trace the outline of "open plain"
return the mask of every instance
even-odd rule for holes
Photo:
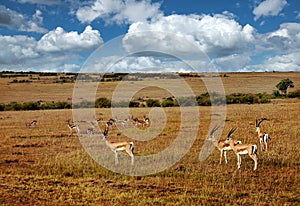
[[[146,176],[127,176],[115,173],[101,166],[88,155],[75,134],[71,135],[66,123],[66,119],[72,119],[72,110],[0,111],[0,205],[164,205],[300,205],[300,126],[300,99],[294,99],[275,99],[266,104],[232,104],[226,106],[226,120],[221,139],[225,139],[230,128],[237,127],[234,137],[244,143],[256,143],[259,147],[259,142],[255,128],[255,119],[265,117],[269,120],[262,123],[261,128],[270,134],[269,148],[267,152],[258,150],[258,169],[253,171],[253,161],[247,156],[243,156],[241,169],[237,170],[237,159],[232,150],[228,152],[228,164],[219,164],[219,152],[216,148],[209,157],[203,161],[199,162],[199,154],[208,133],[211,120],[211,107],[207,106],[198,107],[200,116],[199,126],[197,130],[197,137],[189,151],[181,160],[171,167],[161,172]],[[10,83],[12,79],[0,78],[1,92],[0,103],[34,101],[71,101],[74,83],[55,83],[49,77],[26,83]],[[300,73],[229,73],[222,80],[226,94],[237,93],[271,93],[276,89],[275,85],[283,78],[289,78],[293,80],[295,87],[291,90],[300,90]],[[152,141],[135,141],[135,156],[141,156],[157,153],[170,145],[172,141],[177,134],[180,126],[180,110],[176,107],[162,108],[167,118],[166,124],[162,132]],[[113,91],[118,82],[102,82],[97,94],[100,97],[111,97]],[[200,78],[186,78],[187,82],[196,94],[205,93],[206,89]],[[163,90],[153,91],[158,88],[147,88],[136,95],[157,98],[166,98]],[[110,134],[111,141],[129,140],[127,136],[122,133],[115,127]],[[137,116],[149,114],[150,108],[130,108],[131,115]],[[96,114],[108,120],[111,116],[110,108],[96,108]],[[35,119],[39,122],[36,126],[26,127],[25,123]],[[121,161],[128,159],[126,155],[120,154]],[[98,124],[103,128],[104,124]]]

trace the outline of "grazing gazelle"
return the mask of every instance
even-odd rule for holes
[[[103,134],[103,139],[108,147],[114,152],[115,156],[115,162],[116,166],[119,162],[118,160],[119,152],[121,151],[125,151],[131,158],[131,165],[135,164],[134,163],[134,156],[133,152],[134,148],[134,143],[132,142],[110,142],[107,140],[108,134],[108,126],[106,126],[104,131]]]
[[[226,152],[233,149],[229,146],[229,143],[225,143],[225,140],[221,140],[217,141],[214,137],[214,133],[216,132],[219,127],[215,126],[210,132],[210,134],[209,138],[212,142],[218,149],[220,152],[220,165],[222,162],[222,157],[224,153],[224,157],[226,164],[228,163],[227,158]],[[234,141],[234,144],[242,144],[242,142],[240,141]],[[228,134],[228,138],[231,135],[232,131],[231,130]]]
[[[269,134],[265,132],[262,132],[260,129],[260,125],[262,122],[263,121],[268,119],[266,118],[261,118],[260,120],[256,119],[256,131],[258,134],[260,145],[261,150],[262,152],[265,148],[266,152],[268,148],[268,141],[270,138]]]
[[[34,120],[28,123],[26,123],[26,127],[35,126],[37,125],[37,120]]]
[[[140,119],[136,117],[131,116],[133,117],[131,118],[133,122],[134,125],[136,126],[141,125],[142,127],[147,126],[150,124],[150,119],[145,116],[143,116],[143,119]]]
[[[237,161],[238,169],[240,169],[241,163],[241,155],[243,155],[247,154],[253,159],[254,163],[254,170],[258,169],[257,168],[257,159],[258,161],[257,154],[257,145],[253,144],[239,144],[235,145],[233,139],[232,133],[236,130],[236,128],[232,128],[234,129],[231,129],[230,134],[225,142],[228,143],[229,143],[230,146],[236,154],[237,156]]]
[[[77,132],[75,133],[79,133],[79,125],[73,124],[70,123],[70,120],[67,120],[66,122],[69,129],[70,129],[70,133],[69,136],[71,136],[72,135],[74,130]]]

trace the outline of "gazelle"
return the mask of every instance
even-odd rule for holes
[[[107,140],[108,134],[108,126],[106,126],[104,131],[103,134],[103,139],[108,147],[114,152],[115,156],[115,164],[117,165],[119,162],[118,158],[120,150],[121,151],[125,151],[131,158],[131,165],[135,164],[134,163],[134,152],[133,154],[134,147],[134,143],[132,142],[110,142]]]
[[[118,120],[120,119],[116,118],[118,124],[119,122],[122,126],[123,127],[127,126],[126,127],[128,126],[128,122],[130,122],[131,118],[130,120],[130,116],[128,116],[128,118],[123,119],[125,120]]]
[[[117,120],[112,118],[110,118],[106,123],[106,127],[113,127],[111,126],[116,125]]]
[[[150,119],[144,115],[144,118],[143,116],[145,124],[148,126],[150,123]]]
[[[266,118],[261,118],[260,120],[256,119],[256,131],[258,134],[260,145],[261,150],[262,152],[265,148],[266,152],[268,148],[268,141],[270,138],[268,133],[264,132],[263,133],[260,129],[260,125],[262,122],[263,121],[268,119]]]
[[[221,140],[217,141],[214,137],[214,133],[216,132],[219,127],[215,126],[210,132],[210,134],[209,138],[212,142],[218,149],[220,152],[220,160],[219,162],[221,165],[222,161],[222,157],[224,153],[224,157],[226,164],[228,163],[227,158],[226,152],[232,149],[229,144],[230,143],[225,143],[225,140]],[[235,141],[234,144],[242,144],[242,142],[240,141]],[[228,138],[231,135],[232,131],[231,130],[228,134]]]
[[[72,135],[74,130],[77,132],[75,133],[79,133],[80,132],[79,125],[73,124],[70,123],[70,120],[67,120],[66,122],[69,129],[70,129],[70,133],[69,136]]]
[[[239,144],[235,145],[234,142],[232,134],[236,129],[237,128],[234,128],[230,130],[230,134],[225,142],[228,143],[233,150],[237,156],[237,161],[238,169],[240,169],[241,163],[241,155],[243,155],[247,154],[253,159],[254,163],[254,170],[258,169],[257,168],[257,159],[258,161],[257,154],[257,145],[253,144]]]
[[[36,126],[37,124],[37,120],[34,120],[30,122],[25,124],[27,126],[25,127]]]
[[[131,116],[133,117],[131,118],[133,122],[134,125],[136,126],[141,125],[142,127],[147,126],[151,123],[150,122],[149,118],[148,118],[145,116],[143,116],[143,119],[140,119],[136,117]]]

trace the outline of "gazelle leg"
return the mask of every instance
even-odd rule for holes
[[[115,165],[118,165],[119,161],[118,163],[118,150],[116,150],[115,153]]]
[[[241,161],[241,155],[239,154],[237,154],[238,164],[237,162],[238,168],[239,169],[240,169]]]
[[[268,134],[265,134],[264,137],[265,149],[267,152],[268,146]]]
[[[132,154],[130,155],[131,159],[131,165],[134,165],[134,155]]]
[[[131,150],[127,150],[126,148],[126,152],[131,158],[131,165],[135,164],[134,163],[134,156]]]
[[[252,170],[256,170],[257,168],[257,157],[254,153],[253,155],[248,155],[253,159],[254,163],[254,169]]]
[[[228,163],[227,159],[226,150],[224,150],[224,156],[226,164]]]
[[[262,152],[264,148],[263,142],[263,139],[261,137],[260,139],[260,147]]]
[[[220,155],[220,159],[219,163],[220,165],[222,161],[223,151],[224,150],[221,150]]]

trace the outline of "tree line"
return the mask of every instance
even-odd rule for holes
[[[190,106],[206,106],[228,104],[258,104],[269,103],[271,99],[280,98],[300,98],[300,90],[296,90],[298,91],[287,93],[286,95],[278,93],[278,91],[274,91],[273,94],[260,93],[256,94],[246,93],[235,93],[228,95],[225,97],[217,93],[204,93],[195,97],[181,97],[177,98],[173,97],[169,97],[161,100],[157,99],[151,99],[151,98],[144,100],[145,99],[134,100],[127,102],[113,102],[109,99],[104,97],[100,97],[93,102],[83,101],[79,103],[73,104],[70,102],[63,101],[53,102],[55,101],[47,102],[42,101],[18,102],[14,101],[9,103],[4,103],[0,104],[0,111],[8,111],[31,110],[41,110],[83,108],[100,108],[123,107],[167,107]]]

